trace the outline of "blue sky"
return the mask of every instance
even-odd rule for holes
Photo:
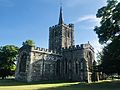
[[[54,25],[58,23],[59,11],[60,3],[59,5],[59,0],[0,0],[0,46],[6,45],[10,45],[10,44],[18,46],[22,46],[22,42],[28,39],[34,40],[33,41],[37,44],[35,45],[41,47],[45,48],[48,48],[49,28],[49,27]],[[71,23],[75,24],[75,43],[78,44],[87,43],[89,40],[95,49],[95,51],[99,50],[101,46],[99,45],[97,37],[94,31],[93,30],[94,26],[99,25],[99,21],[101,20],[95,18],[95,15],[98,9],[102,7],[102,6],[106,4],[106,0],[63,0],[63,6],[64,22],[67,24]]]

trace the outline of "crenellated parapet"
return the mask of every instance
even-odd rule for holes
[[[81,47],[85,49],[90,49],[94,51],[94,48],[88,43],[86,44],[81,44]]]
[[[63,27],[70,28],[74,28],[74,24],[67,24],[69,25],[65,24],[62,24]],[[49,27],[49,31],[50,30],[61,27],[61,25],[56,25]]]
[[[52,50],[44,48],[43,48],[32,46],[23,45],[19,50],[19,52],[24,52],[22,51],[30,53],[28,52],[38,52],[39,54],[39,52],[43,53],[48,54],[61,55],[61,53],[59,52],[54,51],[56,50]]]
[[[94,49],[89,43],[87,44],[75,45],[68,47],[62,48],[62,52],[63,51],[75,50],[86,49],[92,49],[90,50],[94,51]]]
[[[51,30],[55,28],[58,28],[59,25],[55,25],[51,27],[48,28]]]
[[[61,55],[62,54],[55,51],[56,50],[51,50],[44,48],[36,47],[32,47],[31,50],[33,52],[39,52],[49,54]]]

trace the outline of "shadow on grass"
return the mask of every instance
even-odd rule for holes
[[[43,84],[53,84],[66,83],[73,83],[69,81],[70,82],[66,81],[45,81],[35,82],[29,83],[27,82],[17,81],[14,79],[2,79],[4,80],[0,79],[0,86],[15,86],[26,85],[30,85]]]
[[[105,82],[93,83],[89,83],[91,84],[86,83],[82,83],[71,85],[66,86],[56,87],[44,89],[36,89],[39,90],[120,90],[120,81],[103,81]]]
[[[15,79],[0,79],[0,86],[12,86],[25,85],[30,85],[30,83],[22,82],[15,81]]]
[[[39,88],[36,90],[120,90],[120,81],[104,81],[102,82],[98,82],[87,84],[89,83],[83,83],[73,84],[63,85],[65,86],[54,87],[54,86],[50,88],[44,88],[46,89]],[[37,82],[32,83],[20,82],[16,81],[13,79],[7,79],[5,80],[0,80],[0,86],[16,86],[29,85],[33,85],[40,84],[38,85],[53,84],[65,83],[69,83],[71,82],[56,81],[57,82],[53,81],[49,81]]]

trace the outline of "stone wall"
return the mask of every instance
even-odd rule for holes
[[[94,50],[90,44],[89,43],[87,44],[83,44],[74,46],[67,48],[63,48],[62,53],[63,53],[64,61],[65,62],[62,62],[67,64],[63,64],[63,68],[65,69],[62,69],[64,73],[62,74],[63,78],[64,78],[68,80],[77,81],[85,81],[90,82],[91,80],[92,69],[93,65],[92,67],[94,60]]]
[[[17,65],[15,75],[15,79],[19,81],[27,81],[29,70],[30,72],[30,67],[29,69],[30,65],[31,56],[30,58],[31,54],[30,50],[31,52],[31,47],[27,46],[24,46],[19,49],[19,54],[17,60]]]
[[[32,71],[31,76],[31,81],[35,81],[46,80],[53,80],[57,79],[56,68],[57,67],[56,64],[57,61],[62,59],[62,56],[57,54],[52,53],[50,54],[51,53],[41,52],[37,52],[33,50],[32,52],[33,54],[31,61],[32,61],[32,68],[31,73]]]
[[[51,80],[64,80],[69,81],[67,80],[74,81],[85,81],[89,82],[93,81],[91,79],[93,72],[92,67],[93,69],[94,55],[94,50],[90,44],[89,43],[87,44],[83,44],[70,47],[62,49],[61,53],[58,53],[54,51],[51,51],[47,49],[35,47],[24,46],[20,48],[19,53],[18,59],[16,72],[15,76],[16,80],[18,80],[30,82],[34,81]]]
[[[50,80],[52,80],[57,79],[56,68],[57,67],[56,64],[57,61],[62,59],[62,56],[54,51],[50,51],[47,49],[35,47],[24,46],[19,50],[19,54],[18,59],[16,72],[15,76],[16,80],[23,81],[31,82],[32,81]],[[24,55],[26,57],[28,57],[26,59],[21,57]]]

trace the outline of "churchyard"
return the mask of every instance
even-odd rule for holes
[[[7,79],[5,80],[0,80],[0,90],[120,90],[120,81],[118,80],[110,80],[95,82],[91,83],[73,82],[59,82],[61,81],[57,82],[47,82],[43,81],[45,82],[28,83],[15,81],[14,79]]]

